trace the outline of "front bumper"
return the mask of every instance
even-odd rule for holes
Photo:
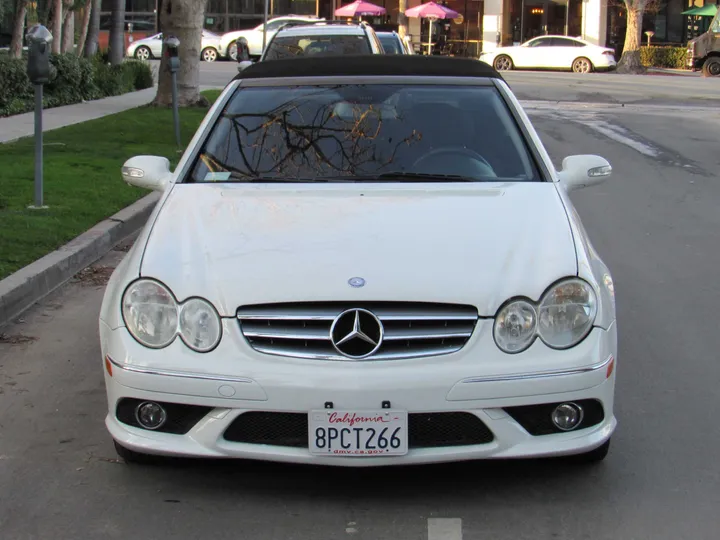
[[[578,346],[569,351],[551,351],[538,342],[521,355],[503,355],[492,342],[491,321],[480,321],[473,337],[463,350],[451,355],[419,360],[360,362],[304,361],[258,354],[245,343],[233,319],[224,320],[224,336],[219,348],[205,356],[192,353],[178,341],[162,351],[151,351],[137,344],[123,327],[112,331],[101,323],[102,353],[112,359],[112,375],[105,371],[109,411],[105,423],[112,437],[125,447],[142,453],[197,457],[242,458],[300,463],[347,466],[373,466],[430,463],[493,458],[524,458],[575,454],[592,450],[609,439],[617,424],[613,412],[615,370],[607,370],[616,357],[616,335],[614,323],[607,331],[597,328]],[[224,438],[224,433],[239,416],[250,411],[303,413],[322,408],[327,401],[339,410],[380,409],[383,401],[391,401],[392,408],[417,413],[464,412],[477,416],[493,434],[491,443],[412,449],[404,456],[382,457],[344,457],[311,455],[307,448],[231,442]],[[510,407],[580,400],[593,399],[600,401],[605,416],[599,423],[576,431],[533,436],[505,410]],[[115,413],[119,400],[129,398],[209,407],[207,414],[182,435],[149,431],[120,422]],[[185,361],[192,358],[194,369]]]

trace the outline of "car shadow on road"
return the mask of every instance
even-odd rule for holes
[[[218,460],[163,458],[152,465],[130,465],[127,472],[133,476],[150,478],[182,493],[189,489],[226,495],[239,494],[263,497],[281,496],[286,499],[314,496],[330,499],[352,497],[354,501],[386,499],[392,501],[400,498],[404,501],[427,499],[429,492],[435,498],[441,495],[454,498],[469,497],[493,500],[506,496],[518,500],[518,489],[531,499],[555,485],[565,492],[584,489],[589,483],[602,484],[608,464],[583,465],[571,463],[561,458],[526,460],[490,460],[416,466],[357,468],[289,464],[242,460]]]

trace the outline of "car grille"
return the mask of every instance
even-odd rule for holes
[[[465,412],[442,412],[438,413],[411,413],[408,418],[408,448],[430,448],[464,446],[491,443],[494,438],[493,434],[481,420],[473,414]],[[225,431],[224,438],[232,442],[288,447],[308,448],[308,415],[304,413],[253,412],[240,414]]]
[[[355,360],[339,353],[335,348],[330,337],[331,326],[337,317],[346,310],[355,308],[369,311],[381,321],[384,334],[379,349],[364,359],[371,360],[388,360],[442,355],[459,351],[467,342],[474,330],[478,317],[477,308],[465,305],[420,303],[305,303],[244,306],[238,309],[237,314],[243,334],[253,349],[261,353],[302,358],[329,360]]]

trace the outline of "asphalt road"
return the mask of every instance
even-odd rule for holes
[[[640,104],[702,106],[715,107],[720,100],[720,78],[704,78],[697,75],[623,75],[612,73],[579,74],[559,72],[547,72],[513,71],[502,74],[520,100],[539,100],[620,104]],[[237,73],[236,63],[220,61],[213,63],[201,62],[201,84],[210,87],[224,87]]]
[[[117,459],[103,424],[106,408],[96,324],[105,277],[124,253],[118,250],[6,329],[0,344],[0,536],[1,540],[114,538],[194,540],[198,538],[260,540],[466,540],[581,539],[716,540],[720,499],[719,424],[715,419],[720,379],[720,333],[717,328],[720,207],[719,158],[720,115],[715,108],[705,111],[566,105],[538,107],[528,111],[555,161],[569,154],[596,153],[609,158],[616,173],[607,183],[579,192],[573,197],[596,248],[612,269],[617,290],[620,343],[616,413],[620,422],[607,461],[594,468],[567,467],[562,461],[491,462],[376,470],[335,469],[248,462],[179,461],[153,467],[129,467]]]

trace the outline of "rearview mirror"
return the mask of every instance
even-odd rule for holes
[[[164,191],[173,175],[170,170],[170,163],[167,158],[155,156],[135,156],[124,163],[122,170],[123,179],[129,184],[140,187],[157,191]]]
[[[562,169],[558,174],[561,183],[569,191],[601,183],[612,174],[612,168],[607,160],[599,156],[593,155],[577,155],[566,157],[562,163]]]

